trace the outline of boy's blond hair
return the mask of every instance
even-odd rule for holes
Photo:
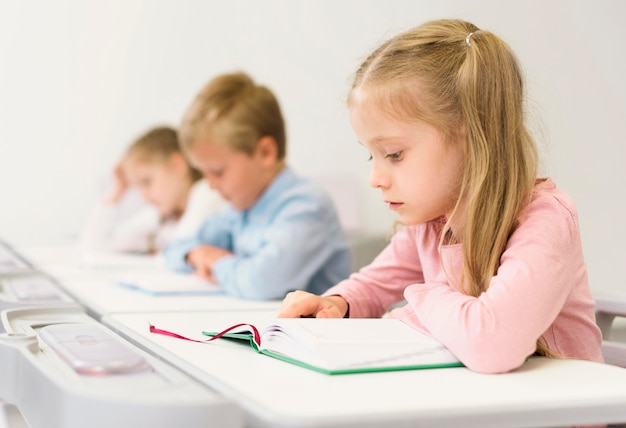
[[[184,150],[189,150],[201,140],[210,140],[226,146],[231,149],[249,154],[253,153],[260,138],[268,136],[273,138],[277,145],[277,161],[286,157],[286,142],[284,120],[277,99],[267,87],[258,85],[244,72],[219,75],[204,86],[184,115],[179,131],[179,136]]]
[[[125,154],[124,159],[133,159],[149,163],[163,162],[169,158],[172,154],[178,153],[182,154],[181,148],[179,144],[177,133],[175,129],[167,126],[158,126],[147,131],[139,137],[130,145]],[[200,179],[203,175],[198,171],[189,165],[189,173],[190,177],[194,182]]]

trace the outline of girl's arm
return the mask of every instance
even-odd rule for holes
[[[410,284],[423,282],[423,276],[416,241],[423,238],[423,234],[434,233],[428,224],[416,227],[406,227],[394,235],[389,245],[377,256],[373,262],[326,292],[323,296],[340,295],[350,304],[350,318],[380,317],[395,303],[402,301],[405,288]]]
[[[528,356],[535,352],[537,339],[544,334],[557,353],[584,352],[589,346],[590,355],[596,355],[593,346],[599,348],[600,337],[597,333],[593,313],[593,302],[590,295],[575,211],[556,198],[548,196],[533,202],[510,239],[501,259],[501,264],[495,276],[491,279],[488,290],[478,297],[464,295],[446,284],[427,284],[409,287],[405,295],[413,312],[411,316],[453,352],[467,366],[476,371],[493,373],[509,371],[520,366]],[[562,317],[558,328],[553,324],[558,316]]]

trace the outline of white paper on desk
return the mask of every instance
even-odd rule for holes
[[[55,283],[47,277],[43,276],[24,276],[26,277],[8,278],[0,282],[2,284],[8,289],[12,291],[14,296],[20,301],[61,301],[62,297]]]
[[[139,269],[148,270],[161,268],[162,262],[159,256],[135,254],[125,254],[102,252],[92,252],[83,254],[79,262],[80,266],[89,269]]]
[[[125,288],[156,296],[208,295],[222,293],[218,285],[194,275],[188,274],[181,274],[164,271],[158,272],[144,272],[128,274],[121,277],[114,278],[114,282],[118,285]]]
[[[31,267],[17,256],[8,250],[0,246],[0,273],[7,274],[24,272],[33,270]]]

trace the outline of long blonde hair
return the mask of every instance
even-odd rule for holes
[[[482,30],[470,23],[458,20],[436,20],[405,32],[384,43],[367,58],[356,72],[348,102],[369,102],[396,118],[406,121],[424,121],[438,128],[450,142],[459,141],[464,144],[465,162],[458,201],[442,232],[442,244],[449,236],[462,238],[464,252],[462,281],[464,293],[477,297],[488,289],[492,277],[496,274],[508,240],[515,229],[521,209],[528,203],[537,177],[538,157],[536,146],[524,123],[524,90],[522,74],[516,58],[506,43],[492,33]],[[537,347],[539,353],[549,355],[550,351],[540,337]],[[451,224],[464,224],[461,231],[451,230]]]

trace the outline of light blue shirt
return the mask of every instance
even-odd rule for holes
[[[213,245],[233,252],[232,256],[223,257],[213,264],[212,273],[217,282],[227,294],[242,298],[257,299],[281,299],[289,291],[300,289],[319,294],[349,276],[351,269],[351,260],[347,242],[332,201],[324,191],[310,180],[296,176],[287,166],[273,181],[253,206],[245,211],[239,211],[230,206],[225,210],[208,218],[197,233],[192,237],[173,242],[164,251],[165,261],[168,268],[181,272],[190,272],[194,269],[186,261],[186,256],[191,249],[203,244]]]

